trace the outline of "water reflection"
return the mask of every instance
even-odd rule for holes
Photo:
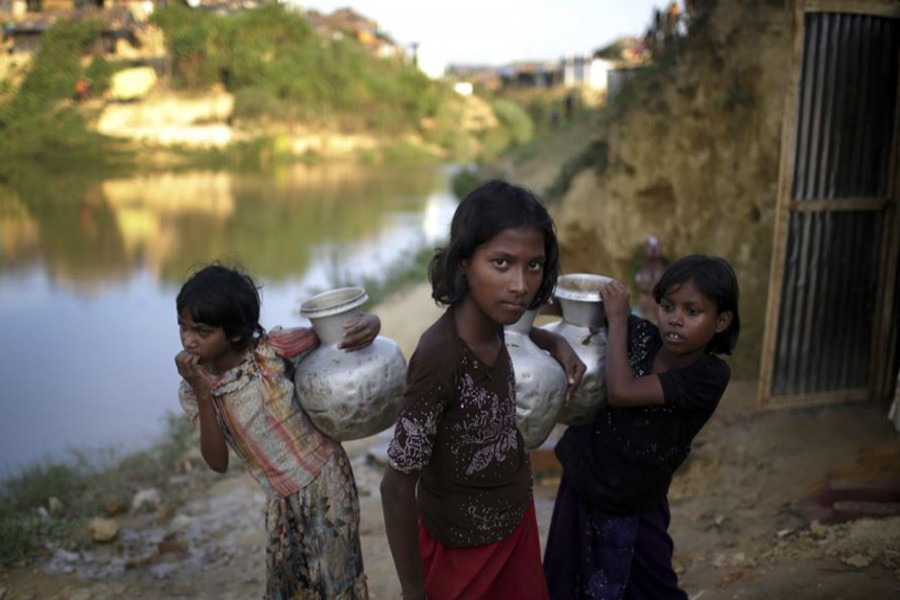
[[[294,166],[273,173],[190,172],[100,180],[81,177],[67,184],[49,177],[44,185],[0,186],[0,283],[0,388],[9,413],[0,423],[0,476],[19,465],[46,456],[62,458],[69,447],[139,447],[155,440],[165,409],[177,409],[174,389],[178,382],[172,359],[178,348],[173,299],[184,276],[197,265],[216,259],[241,263],[264,283],[263,324],[299,324],[296,309],[303,298],[336,282],[371,277],[435,243],[446,231],[456,203],[448,189],[447,174],[440,171]]]

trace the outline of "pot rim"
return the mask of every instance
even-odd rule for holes
[[[557,281],[555,294],[559,299],[589,302],[602,302],[602,298],[600,292],[612,281],[611,277],[596,274],[586,273],[573,273],[560,276]],[[578,282],[578,290],[565,285],[570,284]],[[595,289],[582,289],[586,284]]]
[[[314,295],[302,303],[300,307],[300,315],[311,320],[321,318],[328,317],[350,311],[363,305],[368,301],[368,296],[363,287],[345,287],[330,290]]]

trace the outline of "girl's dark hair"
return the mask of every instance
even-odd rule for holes
[[[446,247],[437,249],[429,264],[429,280],[432,285],[432,297],[441,304],[452,305],[463,299],[468,291],[467,281],[460,269],[461,262],[472,257],[477,247],[490,240],[502,231],[511,228],[529,227],[542,231],[544,239],[545,260],[542,281],[530,308],[538,307],[549,299],[556,284],[559,270],[559,253],[554,224],[549,214],[537,196],[530,191],[502,180],[491,180],[482,184],[467,195],[457,207],[451,223],[449,242]]]
[[[194,321],[216,327],[222,327],[233,349],[237,351],[243,350],[253,341],[263,334],[264,330],[259,323],[261,301],[258,287],[251,277],[235,268],[231,268],[218,264],[213,264],[196,271],[183,285],[176,299],[177,312],[179,316],[186,308]]]
[[[738,307],[739,297],[739,289],[735,272],[728,262],[717,256],[696,254],[683,257],[670,264],[666,269],[652,291],[654,300],[659,304],[671,289],[690,282],[703,294],[715,302],[718,314],[729,311],[733,314],[730,326],[724,331],[716,333],[706,348],[706,352],[712,354],[730,354],[737,342],[740,330],[740,320]]]

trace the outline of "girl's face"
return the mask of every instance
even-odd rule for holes
[[[180,312],[178,321],[181,340],[184,350],[193,355],[199,356],[201,364],[207,366],[215,373],[220,373],[232,367],[239,354],[234,351],[230,342],[221,326],[214,326],[194,321],[189,311],[186,307]]]
[[[719,313],[715,302],[697,289],[692,280],[679,285],[671,287],[658,305],[657,324],[666,350],[676,356],[692,359],[703,353],[715,334],[726,330],[731,325],[732,315],[730,311]]]
[[[530,227],[504,229],[488,241],[477,247],[472,257],[461,262],[461,271],[467,277],[468,291],[465,301],[471,301],[492,321],[501,325],[508,325],[516,322],[528,309],[543,281],[545,260],[544,235],[540,230]]]

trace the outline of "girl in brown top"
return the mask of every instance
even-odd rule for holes
[[[496,180],[481,185],[461,201],[452,220],[449,245],[435,253],[428,270],[435,300],[450,307],[422,336],[409,364],[404,402],[388,452],[389,462],[381,486],[386,532],[405,600],[467,598],[547,599],[547,588],[542,573],[538,533],[531,488],[531,470],[522,437],[515,426],[515,384],[512,365],[503,340],[503,326],[516,322],[526,310],[542,305],[551,295],[558,275],[558,249],[552,219],[536,197],[526,189]],[[563,338],[545,330],[534,329],[530,337],[562,364],[569,378],[570,393],[576,388],[586,368]]]

